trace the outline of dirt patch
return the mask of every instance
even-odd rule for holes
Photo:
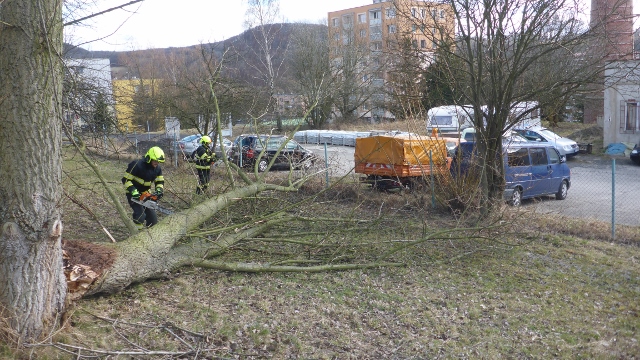
[[[74,240],[64,240],[62,244],[63,249],[68,257],[67,261],[69,266],[78,265],[84,265],[90,267],[92,271],[100,275],[114,263],[117,253],[115,250],[96,243],[86,242]]]
[[[603,130],[599,125],[595,125],[590,127],[576,131],[567,136],[568,138],[572,139],[577,142],[586,142],[588,143],[598,139],[602,139],[603,135]]]

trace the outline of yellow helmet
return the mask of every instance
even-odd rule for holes
[[[211,143],[212,141],[212,140],[209,136],[205,135],[201,137],[200,142],[203,145],[207,145]]]
[[[160,163],[164,163],[165,159],[165,156],[163,151],[160,147],[156,146],[150,148],[147,152],[145,156],[145,160],[148,164],[152,161],[157,161]]]

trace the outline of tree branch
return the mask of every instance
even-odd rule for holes
[[[324,265],[304,267],[302,266],[281,266],[269,264],[251,263],[227,263],[208,261],[201,261],[193,264],[193,265],[205,268],[225,271],[242,272],[250,272],[254,273],[263,272],[314,272],[335,271],[339,271],[361,269],[366,269],[379,267],[406,266],[402,263],[382,262],[360,264]]]
[[[133,0],[128,3],[111,8],[105,10],[97,13],[92,14],[88,16],[68,22],[63,24],[63,26],[68,26],[73,25],[88,19],[107,13],[115,10],[120,9],[125,7],[139,2],[144,1],[145,0]]]

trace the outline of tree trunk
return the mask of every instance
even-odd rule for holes
[[[234,234],[223,237],[214,242],[206,241],[192,241],[182,246],[175,245],[187,232],[195,229],[219,211],[233,203],[266,190],[275,190],[288,191],[294,189],[263,183],[255,183],[231,191],[193,207],[171,215],[153,227],[143,231],[121,243],[100,245],[94,243],[89,250],[76,248],[90,245],[69,244],[64,246],[72,258],[70,262],[89,266],[98,276],[85,293],[76,296],[91,295],[101,293],[116,293],[132,284],[158,277],[181,266],[201,261],[205,258],[217,255],[223,252],[241,237],[255,236],[266,228],[260,225],[248,229],[240,234]],[[82,253],[86,254],[90,253],[94,262],[89,264],[81,259]]]
[[[13,340],[20,342],[33,340],[48,332],[56,325],[58,314],[63,310],[66,296],[66,284],[63,272],[61,241],[62,225],[58,205],[61,193],[62,166],[61,159],[61,119],[60,108],[62,69],[59,57],[62,47],[61,0],[56,0],[4,1],[0,8],[0,102],[0,143],[2,147],[0,154],[0,232],[0,309],[2,317],[8,318],[10,328],[5,331],[14,335]]]

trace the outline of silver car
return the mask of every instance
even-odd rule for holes
[[[572,140],[561,136],[543,127],[532,127],[525,129],[514,129],[514,131],[525,137],[528,141],[533,141],[552,144],[558,151],[561,155],[565,155],[567,158],[578,154],[579,148],[578,144]]]
[[[181,153],[184,159],[188,161],[193,159],[193,153],[200,145],[201,134],[196,134],[194,135],[190,135],[178,141],[178,146]],[[232,147],[232,143],[228,138],[223,138],[223,146],[227,155]],[[222,152],[219,140],[214,150],[217,158],[222,159]]]

